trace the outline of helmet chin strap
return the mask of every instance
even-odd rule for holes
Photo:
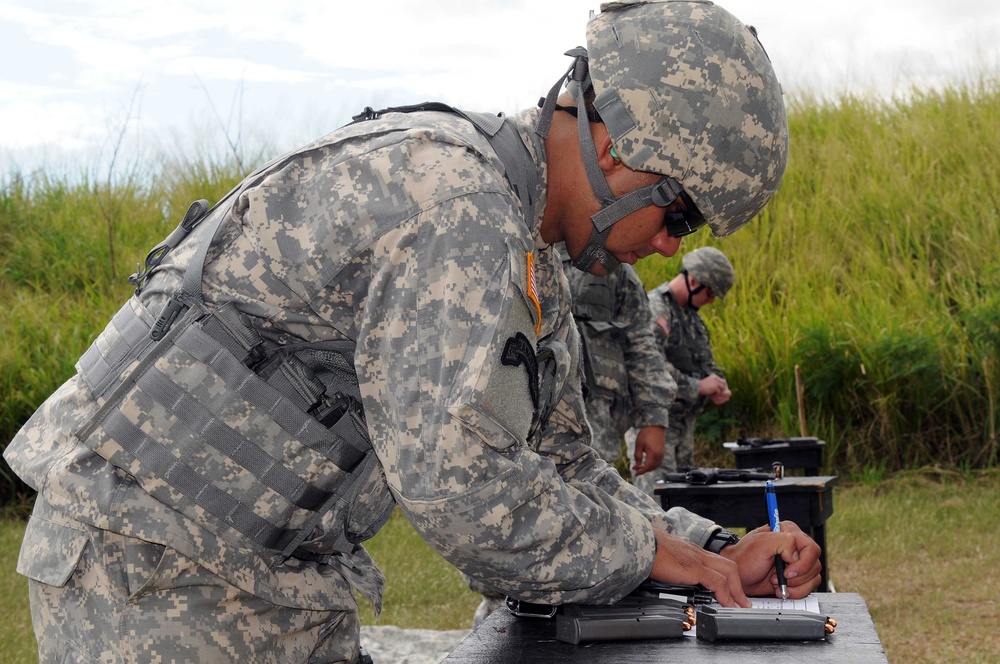
[[[620,266],[620,262],[605,247],[613,225],[633,212],[649,205],[667,206],[682,192],[678,184],[675,188],[670,178],[664,178],[652,184],[616,197],[612,193],[599,163],[597,149],[591,133],[586,109],[585,92],[591,85],[588,70],[587,50],[581,46],[565,52],[575,60],[568,71],[550,90],[544,101],[535,131],[544,138],[549,130],[562,84],[567,79],[578,108],[577,117],[580,150],[589,183],[602,208],[590,218],[594,227],[586,245],[579,255],[572,260],[573,267],[589,273],[596,263],[600,263],[609,275]]]
[[[687,306],[697,312],[700,308],[693,303],[693,296],[703,291],[707,287],[703,284],[701,284],[696,288],[692,290],[689,277],[687,270],[683,271],[685,285],[687,290],[688,298]]]

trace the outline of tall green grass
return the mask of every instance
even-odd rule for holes
[[[725,432],[729,435],[799,434],[794,367],[801,365],[806,397],[806,423],[809,433],[827,440],[828,468],[854,474],[872,466],[891,471],[936,463],[965,469],[995,466],[998,460],[997,403],[1000,396],[1000,86],[996,78],[984,78],[977,85],[886,100],[846,96],[831,103],[799,98],[790,104],[791,153],[787,173],[777,194],[761,216],[733,237],[715,241],[706,232],[693,237],[673,259],[650,259],[639,264],[638,271],[649,288],[679,271],[681,254],[701,244],[715,244],[731,258],[737,272],[736,285],[724,302],[704,310],[718,363],[724,367],[735,398],[714,417],[739,422]]]
[[[1000,86],[996,77],[985,77],[976,84],[889,100],[848,96],[836,100],[792,99],[789,108],[791,154],[786,176],[775,198],[759,218],[731,238],[715,241],[707,232],[685,239],[681,254],[703,243],[717,244],[734,261],[738,283],[724,302],[705,310],[717,359],[726,370],[735,398],[703,421],[713,438],[798,433],[794,365],[803,367],[809,433],[827,440],[827,469],[847,475],[935,464],[970,469],[997,465],[1000,386],[1000,114]],[[125,280],[148,249],[174,228],[190,201],[202,197],[214,202],[244,175],[245,165],[263,162],[262,153],[245,158],[155,156],[123,177],[94,178],[12,173],[0,178],[0,446],[4,445],[49,393],[72,374],[74,362],[132,290]],[[680,257],[647,259],[637,266],[648,288],[672,276],[680,268]],[[0,498],[18,488],[0,463]]]

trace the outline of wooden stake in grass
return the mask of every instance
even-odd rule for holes
[[[800,431],[801,437],[808,437],[805,415],[804,398],[804,391],[802,379],[802,375],[800,365],[796,364],[794,368],[796,385]]]

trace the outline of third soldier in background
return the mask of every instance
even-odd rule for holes
[[[714,247],[706,246],[687,253],[682,260],[683,269],[674,278],[650,291],[648,295],[655,337],[667,361],[668,370],[676,383],[676,397],[670,409],[665,452],[660,470],[635,477],[636,485],[651,494],[656,480],[665,472],[680,470],[694,465],[693,451],[695,420],[709,401],[717,405],[725,404],[732,395],[721,369],[714,363],[708,331],[699,313],[700,309],[725,296],[734,283],[734,268],[724,254]],[[634,443],[634,431],[627,438],[631,453]]]

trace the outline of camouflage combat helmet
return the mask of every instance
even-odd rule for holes
[[[723,253],[715,247],[704,246],[685,254],[682,259],[682,264],[688,275],[695,280],[711,289],[717,297],[723,298],[733,285],[735,277],[734,267]]]
[[[618,264],[603,247],[614,223],[638,208],[652,204],[665,207],[681,195],[689,211],[666,214],[667,229],[676,237],[689,233],[708,222],[717,238],[729,235],[747,223],[763,208],[779,185],[787,161],[788,133],[781,89],[770,62],[754,31],[711,1],[627,0],[602,4],[601,12],[588,23],[587,46],[566,52],[577,59],[567,75],[579,109],[584,107],[584,91],[593,88],[595,111],[610,133],[618,159],[634,170],[663,174],[659,182],[616,199],[612,196],[598,164],[585,113],[578,113],[581,150],[591,185],[603,208],[592,218],[595,227],[589,245],[573,264],[586,271],[596,260],[610,270]],[[555,87],[546,99],[536,132],[545,136],[555,103]]]
[[[623,163],[635,170],[656,172],[677,179],[718,237],[728,236],[744,225],[764,207],[781,181],[787,160],[788,132],[781,89],[769,60],[753,29],[747,27],[724,9],[709,2],[609,2],[587,27],[590,74],[597,97],[594,104],[608,129]]]

